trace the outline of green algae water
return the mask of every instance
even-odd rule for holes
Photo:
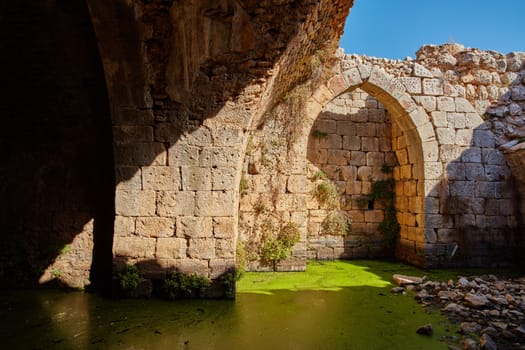
[[[447,344],[441,340],[453,336],[455,331],[438,313],[427,314],[414,300],[412,295],[394,295],[390,293],[392,274],[399,273],[423,276],[424,272],[404,265],[371,261],[333,261],[324,263],[310,262],[306,273],[246,273],[238,283],[236,300],[189,300],[173,302],[158,300],[119,300],[103,298],[93,294],[47,290],[31,291],[0,291],[0,344],[3,349],[266,349],[447,349]],[[433,323],[435,333],[431,336],[417,335],[415,330],[426,323]]]

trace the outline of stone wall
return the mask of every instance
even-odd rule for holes
[[[120,271],[124,264],[137,264],[147,278],[161,279],[174,270],[207,276],[216,281],[234,268],[238,221],[239,186],[248,130],[256,128],[283,95],[301,82],[323,71],[324,61],[310,59],[317,51],[329,56],[334,52],[352,1],[313,0],[242,2],[231,0],[218,2],[118,1],[109,4],[105,1],[89,0],[89,4],[99,38],[112,110],[116,175],[114,260],[116,272]]]
[[[517,254],[516,248],[521,240],[518,194],[513,191],[511,171],[499,146],[520,135],[521,95],[522,55],[514,53],[505,56],[492,52],[485,52],[456,45],[446,45],[439,47],[424,47],[419,51],[417,60],[394,61],[339,53],[338,69],[311,92],[296,90],[303,108],[290,108],[294,104],[286,99],[282,108],[290,120],[303,120],[301,124],[279,151],[272,147],[276,157],[287,160],[273,167],[257,165],[268,156],[258,154],[257,145],[267,150],[261,153],[268,154],[268,145],[279,144],[279,140],[270,141],[283,130],[284,121],[264,125],[260,134],[255,134],[255,149],[245,163],[245,171],[257,169],[256,176],[264,172],[267,179],[281,179],[273,182],[273,192],[292,198],[292,192],[287,186],[292,176],[303,181],[310,176],[305,170],[306,150],[314,123],[323,123],[326,117],[319,117],[323,108],[341,109],[340,95],[359,88],[374,97],[385,107],[392,119],[392,146],[399,164],[394,170],[397,218],[401,226],[400,238],[396,250],[397,256],[403,260],[423,266],[507,264],[513,262]],[[257,221],[243,220],[258,202],[255,198],[241,202],[242,220],[248,228],[242,227],[241,232],[253,232],[240,237],[249,240],[256,236]],[[299,252],[296,256],[304,256],[309,231],[318,232],[319,218],[312,219],[310,210],[310,218],[300,217],[299,225],[306,226],[303,239],[296,247]],[[296,201],[288,201],[287,211],[302,208],[312,192],[312,187],[306,189],[303,182]],[[317,241],[317,253],[321,249],[330,255],[336,245],[341,253],[341,238]],[[335,145],[332,153],[334,165],[347,166],[346,151]],[[326,140],[317,142],[317,159],[323,152],[323,143],[331,142],[339,137],[329,131]],[[357,185],[358,181],[347,181],[345,186],[340,182],[341,194],[348,186]]]

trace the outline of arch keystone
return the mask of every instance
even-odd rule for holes
[[[360,72],[358,68],[351,68],[344,71],[343,74],[347,82],[350,87],[355,86],[362,84],[363,80],[362,80]]]

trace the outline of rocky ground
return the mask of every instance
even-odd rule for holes
[[[457,281],[450,280],[447,282],[431,281],[424,278],[416,278],[398,275],[394,275],[394,280],[399,286],[392,289],[392,293],[403,293],[406,289],[416,291],[415,299],[428,308],[440,307],[442,313],[446,315],[453,323],[458,325],[459,340],[458,345],[449,345],[450,349],[464,349],[468,350],[483,349],[490,350],[525,349],[525,277],[505,279],[499,278],[493,275],[487,275],[472,277],[458,277]],[[431,326],[427,325],[421,328],[418,333],[431,333]]]

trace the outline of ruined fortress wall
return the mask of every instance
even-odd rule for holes
[[[320,0],[241,2],[233,0],[217,2],[199,2],[185,1],[173,3],[164,1],[138,2],[117,1],[111,4],[94,0],[88,1],[99,38],[111,104],[115,144],[116,202],[115,232],[113,248],[115,271],[120,271],[124,264],[137,264],[148,278],[162,278],[176,270],[186,273],[196,273],[218,280],[234,268],[238,220],[239,186],[248,130],[255,128],[264,115],[290,88],[312,76],[314,71],[322,71],[322,64],[311,62],[311,55],[319,50],[332,55],[352,1],[332,1]]]
[[[308,204],[316,192],[309,183],[313,174],[307,172],[302,162],[307,159],[308,140],[312,140],[313,125],[327,123],[323,109],[352,113],[351,103],[341,102],[348,91],[364,91],[378,100],[389,113],[393,128],[391,149],[395,151],[398,164],[394,169],[397,220],[401,226],[400,237],[396,249],[397,256],[406,261],[423,266],[507,264],[515,259],[522,236],[519,195],[513,186],[513,175],[502,150],[519,142],[523,107],[522,91],[523,55],[514,53],[504,56],[498,53],[467,49],[459,45],[446,45],[439,47],[422,47],[416,60],[395,61],[340,54],[337,71],[309,94],[303,90],[294,90],[281,106],[281,118],[275,117],[258,132],[253,134],[255,147],[245,162],[245,171],[255,179],[264,173],[265,179],[274,179],[267,186],[287,201],[274,220],[276,226],[280,217],[290,221],[291,216],[280,214],[298,211],[306,204],[309,209],[307,219],[303,211],[296,217],[304,228],[300,243],[296,245],[295,258],[301,258],[310,250],[310,256],[335,256],[346,250],[341,247],[342,237],[309,241],[310,232],[317,232],[322,218],[311,216],[318,208],[309,208]],[[336,122],[335,133],[327,126],[326,139],[310,145],[310,154],[317,152],[317,161],[324,156],[323,144],[336,142],[325,150],[331,149],[332,162],[342,169],[350,166],[355,160],[339,147]],[[261,202],[261,197],[248,195],[241,203],[241,239],[260,239],[256,215],[250,216],[254,206]],[[339,174],[331,178],[343,195],[346,189],[360,181],[348,181],[345,188]],[[292,128],[282,115],[287,115],[290,120],[303,120],[301,127]],[[285,130],[291,130],[287,143],[275,137]],[[364,129],[353,126],[352,134],[358,130],[366,136],[373,128]],[[349,205],[343,196],[337,209],[343,209]],[[281,268],[296,268],[298,259],[294,264],[281,263]],[[513,168],[518,169],[516,161],[510,161]],[[363,223],[358,217],[356,229]],[[289,186],[299,180],[300,186]],[[366,249],[374,249],[371,243]]]

